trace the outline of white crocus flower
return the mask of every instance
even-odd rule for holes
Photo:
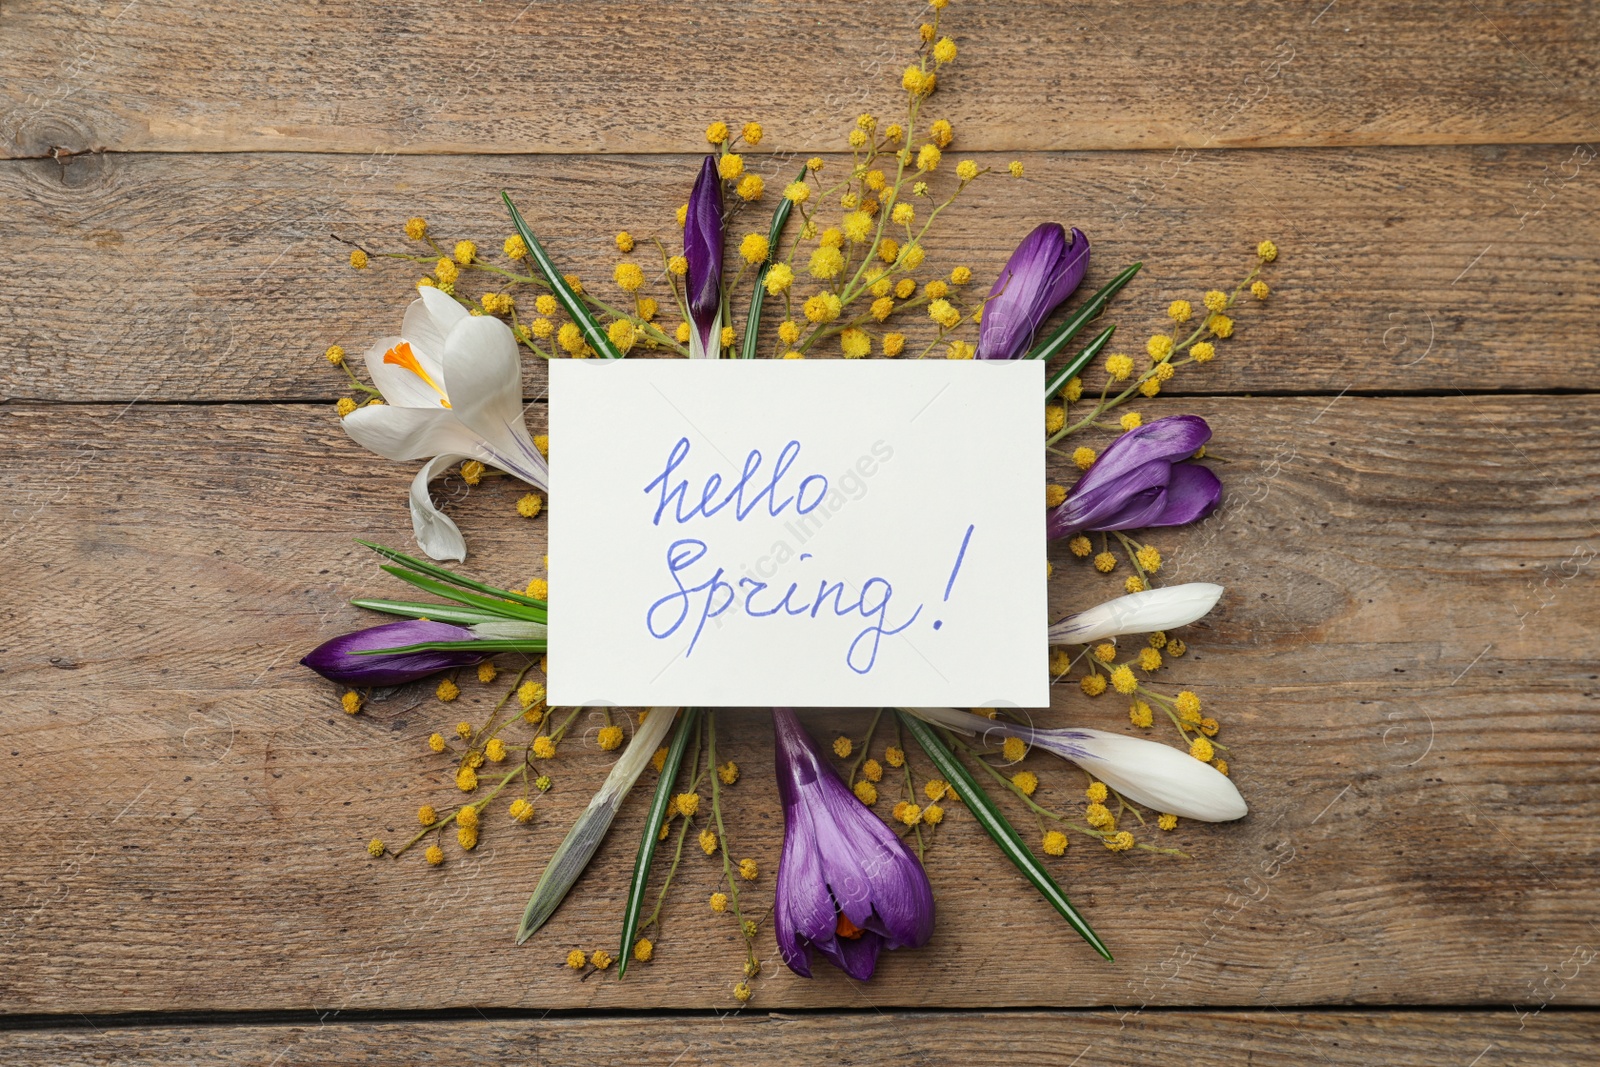
[[[1249,809],[1233,781],[1216,769],[1178,749],[1153,741],[1092,729],[1043,729],[987,718],[952,709],[906,709],[925,720],[969,735],[1015,737],[1069,760],[1128,799],[1162,812],[1205,822],[1225,822],[1244,817]]]
[[[1163,631],[1191,623],[1208,613],[1216,604],[1225,590],[1222,586],[1210,583],[1189,583],[1125,595],[1079,613],[1068,616],[1048,628],[1050,644],[1083,644],[1119,635]]]
[[[547,489],[548,465],[528,434],[522,411],[519,349],[509,327],[491,316],[473,316],[450,295],[425,285],[405,313],[401,336],[381,338],[366,353],[365,362],[374,385],[381,391],[385,403],[364,406],[342,419],[347,433],[359,444],[388,459],[398,461],[427,460],[413,482],[409,499],[415,535],[421,550],[434,559],[463,560],[467,549],[458,527],[432,503],[428,483],[457,462],[473,459],[516,476],[542,490]]]

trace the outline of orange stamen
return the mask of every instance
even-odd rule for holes
[[[857,926],[850,921],[842,912],[838,917],[836,928],[837,936],[852,940],[860,938],[865,930]]]
[[[414,373],[440,396],[442,406],[446,408],[452,407],[439,385],[433,381],[414,354],[408,342],[403,342],[389,349],[382,358],[384,363],[399,366]]]

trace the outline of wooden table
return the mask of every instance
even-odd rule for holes
[[[342,239],[396,246],[407,215],[494,249],[507,230],[494,193],[513,189],[560,259],[587,278],[609,278],[616,229],[670,235],[709,119],[762,120],[773,151],[834,158],[856,110],[888,112],[918,12],[908,5],[542,2],[419,4],[4,0],[0,13],[0,209],[10,285],[0,302],[7,733],[0,760],[11,831],[0,878],[0,1053],[6,1063],[725,1063],[1564,1064],[1592,1060],[1600,1000],[1597,574],[1599,215],[1600,19],[1581,3],[954,4],[946,13],[963,51],[931,106],[955,125],[956,151],[992,165],[1022,159],[1026,184],[977,186],[933,250],[987,280],[1028,226],[1056,217],[1093,235],[1097,278],[1137,257],[1148,265],[1112,312],[1137,344],[1171,299],[1231,281],[1264,236],[1283,247],[1268,305],[1249,309],[1221,359],[1142,406],[1148,416],[1194,410],[1212,420],[1228,497],[1213,520],[1157,539],[1178,577],[1225,582],[1228,596],[1167,675],[1217,710],[1252,815],[1238,825],[1179,827],[1187,861],[1078,845],[1052,866],[1118,957],[1099,962],[996,855],[965,812],[953,810],[927,863],[942,910],[932,944],[888,957],[871,984],[784,972],[764,930],[767,964],[752,1004],[738,1011],[739,938],[703,906],[721,868],[687,860],[651,965],[581,979],[561,964],[568,949],[612,946],[643,796],[550,926],[522,949],[509,936],[533,877],[610,760],[591,744],[568,745],[531,827],[490,826],[476,854],[441,868],[366,859],[369,837],[403,838],[417,805],[451,798],[426,734],[485,711],[493,691],[475,683],[448,709],[420,686],[350,716],[296,660],[311,644],[363,621],[346,598],[386,587],[354,536],[410,544],[403,498],[411,472],[350,445],[331,410],[342,381],[320,359],[331,342],[357,351],[398,324],[411,267],[352,274]],[[484,577],[513,584],[542,573],[543,522],[513,515],[517,486],[487,483],[453,505]],[[728,830],[743,852],[775,862],[780,834],[766,722],[754,713],[725,717],[726,745],[746,769]],[[1060,685],[1057,717],[1121,729],[1122,706]],[[1103,592],[1061,550],[1052,595],[1061,609]],[[1039,758],[1045,793],[1071,806],[1082,782]],[[526,395],[543,395],[543,367],[529,363]],[[770,868],[747,896],[770,905]]]

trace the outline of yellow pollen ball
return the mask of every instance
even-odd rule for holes
[[[1046,506],[1049,508],[1057,507],[1065,501],[1067,494],[1065,487],[1054,484],[1050,484],[1046,486]]]
[[[1003,758],[1010,762],[1015,762],[1022,759],[1026,755],[1027,747],[1021,738],[1014,737],[1007,737],[1004,741],[1002,747]]]
[[[1194,738],[1190,745],[1190,755],[1203,762],[1210,762],[1215,756],[1214,747],[1210,741],[1203,736]]]
[[[554,758],[556,751],[556,747],[549,735],[540,735],[534,739],[532,746],[532,753],[536,758],[545,759]]]
[[[1164,831],[1171,831],[1177,828],[1178,820],[1178,816],[1170,813],[1161,813],[1158,817],[1157,824],[1160,829]]]
[[[1102,573],[1109,573],[1116,568],[1117,561],[1117,557],[1109,551],[1105,551],[1096,555],[1094,559],[1094,565],[1096,569]]]
[[[856,797],[864,804],[870,806],[876,804],[878,797],[878,791],[872,782],[863,779],[855,783],[853,790]]]
[[[1149,704],[1141,700],[1131,705],[1129,715],[1132,725],[1143,728],[1151,728],[1153,721],[1153,713]]]
[[[1008,166],[1009,173],[1014,177],[1019,178],[1023,176],[1024,171],[1023,164],[1019,161],[1012,161]]]
[[[1278,254],[1278,249],[1274,242],[1270,240],[1264,240],[1259,243],[1257,250],[1258,257],[1264,262],[1271,262],[1275,260]]]
[[[1063,405],[1053,404],[1047,404],[1045,408],[1045,429],[1047,434],[1054,434],[1065,426],[1065,411]]]
[[[1233,320],[1225,315],[1218,314],[1211,316],[1207,326],[1215,336],[1224,339],[1231,337],[1234,327]]]
[[[709,856],[715,853],[718,845],[718,840],[715,832],[708,828],[701,831],[698,838],[699,844],[705,854]]]
[[[1146,349],[1150,357],[1155,360],[1164,360],[1170,356],[1173,350],[1173,337],[1162,334],[1157,334],[1150,337],[1147,342]]]
[[[380,839],[374,838],[369,843],[367,847],[367,851],[372,858],[380,858],[384,855],[386,848],[384,842]]]
[[[1134,836],[1129,831],[1121,831],[1104,840],[1105,847],[1112,851],[1125,851],[1132,848],[1135,842]]]
[[[741,132],[742,136],[746,143],[752,146],[758,146],[764,135],[763,127],[759,123],[749,122],[744,125]]]
[[[348,416],[357,410],[357,405],[354,400],[348,397],[342,397],[336,404],[336,412],[342,418]]]
[[[341,696],[341,706],[346,713],[352,715],[356,714],[360,711],[362,703],[360,695],[353,691],[348,691]]]
[[[753,232],[747,234],[742,238],[740,246],[740,253],[749,264],[756,264],[762,262],[767,256],[769,248],[768,238],[762,234]]]
[[[519,823],[526,823],[531,820],[534,814],[534,806],[524,798],[518,798],[509,805],[508,813],[513,820]]]
[[[619,726],[612,725],[601,728],[598,732],[597,737],[598,746],[605,751],[611,751],[620,747],[623,739],[623,731]]]
[[[1025,795],[1031,796],[1036,791],[1038,784],[1037,776],[1031,771],[1023,770],[1016,773],[1011,779],[1012,783]]]
[[[710,144],[719,145],[727,141],[729,137],[729,126],[724,122],[718,121],[710,124],[705,132],[706,139]]]
[[[1138,683],[1131,669],[1125,665],[1120,665],[1111,672],[1111,685],[1120,693],[1127,695],[1131,694],[1137,690]]]
[[[438,866],[442,864],[445,858],[443,850],[438,845],[431,845],[426,850],[424,854],[427,863],[432,866]]]
[[[1192,305],[1187,300],[1177,300],[1168,305],[1167,315],[1176,322],[1181,323],[1189,321],[1193,313]]]
[[[696,793],[685,793],[677,795],[674,799],[674,807],[677,812],[687,817],[691,817],[698,812],[701,797]]]
[[[542,509],[542,498],[536,494],[527,493],[516,501],[516,510],[519,515],[525,518],[532,518],[538,515]]]
[[[1052,856],[1061,856],[1066,852],[1068,845],[1068,840],[1065,834],[1059,831],[1048,831],[1043,836],[1041,847],[1046,854]]]
[[[1098,804],[1104,804],[1108,797],[1108,788],[1103,782],[1095,781],[1090,784],[1086,789],[1085,794],[1090,802]]]
[[[435,732],[429,736],[428,742],[430,749],[435,752],[444,752],[447,746],[446,740],[442,734]]]
[[[1085,821],[1091,826],[1097,829],[1109,829],[1115,825],[1115,819],[1104,804],[1092,802],[1085,807]]]
[[[460,694],[460,688],[450,679],[443,679],[436,688],[436,695],[441,702],[453,702]]]
[[[864,330],[852,327],[843,331],[840,336],[841,349],[845,358],[850,359],[858,359],[869,355],[871,350],[871,338]]]
[[[1105,691],[1107,683],[1103,675],[1096,673],[1084,677],[1080,684],[1084,693],[1091,697],[1100,695]]]
[[[890,358],[900,355],[904,351],[905,343],[904,335],[897,333],[890,333],[883,336],[881,343],[883,355]]]
[[[1100,662],[1105,663],[1110,663],[1114,661],[1116,657],[1116,648],[1114,644],[1110,643],[1103,643],[1096,646],[1093,651],[1094,658]]]
[[[500,738],[493,738],[485,745],[485,754],[491,762],[501,762],[506,758],[507,750],[505,743]]]
[[[1119,423],[1124,431],[1129,431],[1139,428],[1142,424],[1142,418],[1138,412],[1128,412],[1121,416]]]
[[[1075,465],[1083,470],[1089,469],[1097,458],[1097,454],[1093,449],[1086,446],[1079,446],[1072,454],[1072,459]]]
[[[1259,300],[1265,300],[1271,291],[1265,282],[1258,280],[1251,285],[1251,292],[1254,297]]]
[[[761,176],[753,174],[746,174],[739,182],[736,188],[737,195],[743,200],[749,202],[759,200],[764,194],[764,180]]]
[[[735,180],[742,176],[744,171],[744,160],[742,156],[735,153],[725,153],[718,162],[718,170],[721,177],[725,180]]]
[[[1190,355],[1195,362],[1202,363],[1210,361],[1215,355],[1215,346],[1210,342],[1199,342],[1190,347]]]
[[[922,815],[923,822],[929,825],[936,825],[942,822],[945,814],[944,809],[940,806],[936,804],[931,804],[924,808]]]
[[[614,273],[614,279],[620,288],[628,292],[636,292],[643,284],[645,279],[641,267],[632,263],[625,262],[617,264]]]
[[[885,750],[885,761],[890,767],[898,769],[904,766],[905,759],[903,750],[897,747],[891,746]]]
[[[736,332],[732,326],[725,326],[719,332],[719,340],[721,347],[727,348],[732,346],[736,339]]]
[[[479,824],[479,812],[475,806],[467,806],[460,809],[456,815],[456,821],[459,826],[471,829],[477,828]]]
[[[1162,657],[1160,652],[1154,648],[1146,647],[1139,652],[1140,668],[1150,673],[1160,668],[1162,664]]]
[[[842,759],[847,758],[852,754],[853,748],[853,742],[847,737],[841,735],[834,740],[832,748],[836,756]]]
[[[1136,554],[1136,558],[1142,568],[1146,571],[1152,573],[1159,571],[1162,564],[1162,558],[1159,550],[1152,546],[1147,545],[1139,549]]]
[[[1079,558],[1086,558],[1092,551],[1092,544],[1086,536],[1078,535],[1069,540],[1068,545],[1070,551]]]
[[[759,868],[757,862],[753,859],[748,858],[740,860],[738,867],[739,876],[748,881],[755,881],[759,876]]]
[[[647,938],[641,938],[634,944],[633,953],[635,959],[641,962],[649,962],[653,955],[653,943]]]
[[[941,63],[948,63],[954,60],[957,54],[957,47],[951,38],[943,37],[935,45],[933,51],[934,58]]]
[[[1125,381],[1131,374],[1134,367],[1133,360],[1125,354],[1113,354],[1107,358],[1105,365],[1107,373],[1116,381]]]
[[[864,761],[861,767],[861,772],[864,778],[871,782],[876,782],[880,781],[883,775],[883,770],[882,765],[875,759],[869,758]]]
[[[324,354],[326,359],[331,365],[340,366],[344,364],[346,355],[345,351],[340,345],[332,345],[326,349]]]

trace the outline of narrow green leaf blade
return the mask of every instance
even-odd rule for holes
[[[1136,262],[1124,269],[1103,287],[1071,316],[1045,341],[1022,358],[1049,360],[1067,346],[1086,325],[1103,311],[1109,302],[1142,268],[1142,262]]]
[[[664,821],[686,746],[698,724],[700,713],[698,709],[686,709],[682,715],[659,776],[656,789],[642,834],[629,893],[625,908],[618,959],[618,978],[624,977],[630,957],[634,935],[644,902],[661,826]]]
[[[354,606],[389,614],[427,620],[467,625],[504,618],[473,609],[431,602],[405,602],[368,598],[355,598],[349,602]]]
[[[1115,324],[1107,327],[1088,344],[1077,356],[1070,360],[1051,377],[1045,389],[1045,400],[1050,400],[1075,376],[1079,374],[1091,363],[1110,340],[1116,329]]]
[[[392,565],[384,565],[382,569],[398,578],[423,590],[500,617],[543,623],[547,621],[546,609],[530,607],[495,597],[484,596],[463,590]]]
[[[759,337],[759,329],[765,297],[764,281],[773,263],[782,232],[792,210],[793,203],[785,196],[775,212],[768,236],[768,254],[756,277],[741,354],[744,359],[755,358]],[[800,181],[804,179],[807,168],[803,165],[795,180]]]
[[[514,591],[498,587],[473,579],[432,563],[371,542],[357,539],[357,543],[369,548],[392,562],[435,579],[539,609],[546,609],[546,602]]]
[[[449,642],[425,642],[391,648],[359,650],[348,654],[355,655],[401,654],[425,651],[454,651],[491,652],[514,651],[545,653],[548,649],[546,640],[529,639],[487,638],[483,639]]]
[[[552,291],[574,323],[582,330],[590,346],[602,357],[613,359],[622,358],[622,354],[617,350],[604,330],[600,328],[587,307],[572,290],[541,244],[531,231],[506,191],[502,191],[502,196],[515,228],[526,244],[532,256],[549,283]]]
[[[958,795],[1006,856],[1028,879],[1045,898],[1094,949],[1108,961],[1112,959],[1111,954],[1070,902],[1051,874],[1045,869],[1022,841],[1003,814],[972,777],[965,767],[943,743],[926,721],[897,709],[898,717],[945,778],[956,786]]]

